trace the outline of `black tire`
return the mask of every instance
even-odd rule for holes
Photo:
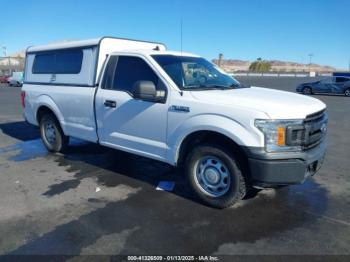
[[[313,93],[311,88],[309,87],[305,87],[302,89],[302,93],[305,95],[311,95]]]
[[[238,201],[244,198],[249,189],[247,182],[240,169],[237,161],[232,152],[223,147],[211,144],[197,145],[189,154],[186,161],[186,173],[189,184],[197,197],[205,204],[215,208],[222,209],[229,207],[236,203]],[[208,157],[212,157],[219,160],[228,169],[229,183],[224,194],[219,196],[212,196],[200,185],[198,171],[200,161]]]
[[[48,151],[53,152],[63,152],[67,149],[69,142],[69,137],[65,136],[57,119],[53,114],[49,113],[43,115],[40,120],[40,130],[41,138],[44,144]],[[47,125],[50,125],[51,129],[49,130],[54,131],[52,138],[53,139],[49,139],[47,133],[46,129]]]
[[[344,96],[350,97],[350,88],[349,88],[347,89],[346,89],[344,93],[346,95]]]

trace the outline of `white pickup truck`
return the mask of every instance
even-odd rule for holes
[[[183,166],[190,185],[195,193],[204,203],[217,208],[226,208],[242,198],[253,187],[261,188],[303,183],[308,176],[314,175],[321,165],[326,149],[327,114],[325,104],[316,99],[298,94],[257,87],[245,87],[211,63],[197,55],[167,51],[164,44],[124,39],[103,37],[99,39],[33,47],[28,48],[26,54],[25,77],[21,95],[25,119],[30,123],[39,126],[43,143],[50,152],[64,151],[69,143],[69,137],[75,137],[120,150],[165,162],[173,166]]]

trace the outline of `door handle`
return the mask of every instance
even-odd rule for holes
[[[116,108],[117,103],[116,102],[116,101],[109,100],[105,100],[104,105],[107,107]]]

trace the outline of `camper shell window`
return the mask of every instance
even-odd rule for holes
[[[28,48],[26,53],[24,82],[25,84],[58,86],[67,86],[90,87],[95,88],[102,78],[103,68],[107,57],[112,53],[127,49],[143,49],[151,50],[158,47],[162,50],[167,50],[163,44],[150,42],[117,38],[104,37],[95,39],[79,41],[75,41]]]
[[[79,74],[81,70],[82,66],[83,58],[83,53],[82,49],[71,49],[69,50],[60,50],[41,53],[36,54],[35,56],[32,73],[35,74]]]

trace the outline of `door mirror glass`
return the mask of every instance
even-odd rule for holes
[[[162,101],[165,97],[165,92],[157,91],[155,84],[151,81],[142,80],[136,82],[133,87],[133,94],[135,99],[139,99],[147,101],[156,102]]]

